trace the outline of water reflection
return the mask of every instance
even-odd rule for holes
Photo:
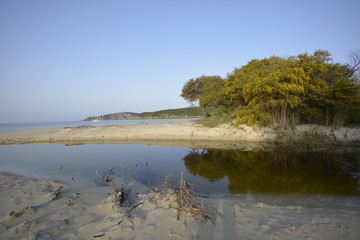
[[[228,190],[234,194],[243,194],[247,193],[260,194],[279,194],[302,195],[359,195],[359,153],[298,153],[245,151],[235,150],[230,151],[218,150],[202,150],[194,149],[183,158],[186,168],[193,174],[207,179],[210,181],[215,182],[227,177],[229,181]]]
[[[148,145],[104,144],[90,144],[70,146],[66,146],[59,144],[27,144],[23,145],[0,145],[0,171],[9,171],[18,174],[43,179],[49,179],[74,182],[73,178],[77,181],[73,184],[84,183],[81,187],[92,187],[96,173],[104,175],[108,174],[109,169],[113,167],[117,176],[132,178],[152,187],[158,187],[166,179],[170,185],[176,186],[182,172],[187,181],[193,185],[196,192],[203,195],[210,194],[214,195],[231,193],[238,194],[250,193],[255,194],[312,195],[342,195],[359,196],[359,181],[360,153],[302,153],[264,152],[233,150],[205,150],[176,147]]]

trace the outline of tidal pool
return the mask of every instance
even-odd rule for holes
[[[156,187],[166,180],[170,185],[176,185],[182,171],[186,180],[194,186],[194,190],[200,195],[223,196],[270,196],[301,197],[314,196],[322,198],[347,197],[358,199],[360,195],[360,152],[342,153],[301,153],[270,151],[215,150],[207,149],[194,149],[179,147],[149,145],[121,144],[90,144],[66,146],[62,144],[26,144],[22,145],[0,145],[0,171],[6,171],[37,178],[67,181],[82,187],[95,185],[98,177],[105,176],[111,167],[119,178],[132,178],[152,187]]]

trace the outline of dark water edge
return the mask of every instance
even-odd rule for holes
[[[227,188],[231,194],[244,194],[248,193],[257,194],[274,194],[297,195],[359,195],[359,179],[360,157],[359,153],[311,152],[272,152],[229,150],[199,150],[195,149],[184,157],[184,163],[187,169],[193,174],[204,178],[212,182],[218,181],[226,176],[229,180],[229,184]]]
[[[333,203],[359,205],[360,191],[360,152],[313,152],[267,151],[221,150],[134,144],[90,144],[66,146],[62,144],[25,144],[23,145],[6,145],[0,146],[0,171],[7,171],[35,178],[67,181],[78,187],[91,187],[99,184],[98,180],[108,174],[109,169],[113,167],[118,181],[134,179],[153,188],[158,187],[166,180],[171,186],[176,186],[182,171],[185,178],[199,195],[215,197],[230,197],[247,198],[281,204],[285,202],[290,202],[314,205],[335,204]]]

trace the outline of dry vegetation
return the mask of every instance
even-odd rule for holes
[[[111,190],[109,196],[114,204],[114,207],[120,207],[120,210],[124,213],[124,217],[120,220],[118,225],[126,219],[130,221],[131,213],[133,210],[147,201],[156,206],[159,204],[165,204],[168,210],[173,209],[177,210],[177,215],[176,220],[181,221],[182,214],[186,218],[187,214],[192,217],[199,216],[206,220],[210,220],[213,224],[214,222],[211,216],[215,215],[216,210],[205,205],[200,197],[192,190],[192,186],[187,182],[185,181],[182,172],[178,184],[179,185],[174,188],[169,185],[166,180],[161,184],[160,188],[147,188],[151,190],[146,194],[140,194],[125,187],[126,186],[125,182],[121,182],[121,184],[116,184],[114,179],[115,175],[113,168],[110,168],[107,176],[100,177],[98,173],[96,174],[96,178],[99,183],[104,186],[110,186]],[[124,204],[125,200],[127,204]]]
[[[192,185],[185,181],[182,172],[177,186],[174,188],[169,185],[166,180],[161,184],[160,188],[152,188],[148,187],[152,192],[154,194],[153,198],[157,200],[162,200],[168,203],[169,208],[176,209],[177,211],[177,220],[180,221],[182,214],[189,214],[193,217],[200,216],[205,220],[209,220],[214,224],[213,217],[215,214],[216,210],[210,207],[203,203],[203,199],[196,194],[192,189]]]
[[[178,213],[177,220],[179,220],[182,212],[189,213],[194,216],[199,215],[203,217],[204,219],[208,219],[212,221],[214,223],[212,219],[207,214],[207,208],[203,203],[200,198],[192,189],[189,183],[186,182],[183,177],[183,173],[181,173],[181,176],[179,182],[178,187],[173,190],[173,193],[175,196],[178,207],[178,209],[177,207]]]

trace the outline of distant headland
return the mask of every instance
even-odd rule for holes
[[[161,119],[184,118],[193,118],[204,117],[204,115],[203,110],[199,107],[190,107],[186,108],[170,109],[152,112],[135,113],[131,112],[123,112],[108,114],[106,114],[98,116],[91,116],[84,119],[83,121],[92,121],[96,119],[101,120],[112,120],[135,119]]]

